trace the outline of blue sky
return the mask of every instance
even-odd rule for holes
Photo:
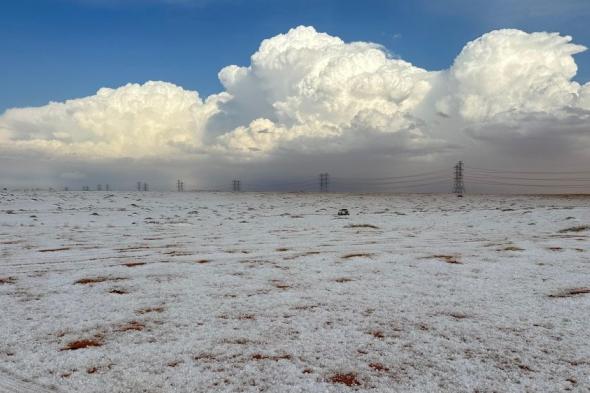
[[[585,22],[590,15],[590,1],[576,0],[558,2],[549,0],[395,1],[378,0],[360,1],[321,0],[278,1],[262,0],[119,0],[20,0],[3,2],[0,6],[0,50],[3,55],[0,64],[0,112],[10,107],[37,106],[48,102],[91,95],[102,86],[115,87],[131,82],[162,80],[178,84],[188,89],[198,90],[203,97],[221,90],[216,73],[223,67],[230,64],[245,65],[262,40],[301,24],[310,25],[349,41],[362,40],[380,43],[393,53],[418,66],[431,70],[447,68],[466,42],[494,29],[512,27],[530,31],[555,31],[573,36],[576,43],[590,46],[590,30]],[[590,54],[584,53],[576,56],[579,67],[578,82],[590,81]]]

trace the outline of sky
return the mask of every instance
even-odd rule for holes
[[[249,0],[22,0],[0,4],[0,184],[15,186],[73,186],[110,182],[123,188],[141,178],[165,189],[181,175],[192,187],[212,187],[238,177],[257,185],[288,180],[305,182],[326,170],[343,179],[375,178],[428,172],[433,168],[450,168],[460,158],[478,167],[510,171],[571,172],[587,168],[589,155],[590,55],[584,48],[590,45],[590,3],[585,0],[527,0],[367,1],[311,0],[287,1]],[[485,191],[499,187],[482,184],[473,188]]]

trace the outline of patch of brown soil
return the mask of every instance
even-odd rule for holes
[[[590,287],[580,287],[578,288],[573,288],[567,289],[548,295],[550,297],[554,298],[558,298],[571,297],[586,294],[590,294]]]
[[[98,276],[100,277],[86,278],[80,279],[75,282],[75,284],[89,285],[110,281],[117,281],[126,280],[126,278],[116,277],[106,277]]]
[[[467,315],[464,314],[459,312],[451,312],[453,313],[449,313],[448,315],[456,319],[463,319],[467,318]]]
[[[196,263],[201,264],[205,264],[210,262],[210,260],[204,259],[199,259],[201,260],[197,260]]]
[[[288,257],[284,257],[284,260],[292,260],[301,257],[314,255],[318,255],[322,252],[316,251],[310,251],[306,252],[294,255]]]
[[[353,224],[345,226],[345,228],[367,228],[374,229],[378,229],[380,228],[376,226],[371,224]]]
[[[291,286],[285,283],[278,280],[271,280],[272,283],[276,288],[281,289],[287,289],[291,288]]]
[[[188,251],[182,251],[177,250],[173,251],[165,252],[162,254],[166,255],[173,256],[188,256],[193,255],[193,253]]]
[[[39,250],[37,251],[43,253],[50,252],[56,252],[69,250],[72,248],[68,247],[62,247],[62,248],[44,249]]]
[[[87,371],[88,374],[93,374],[97,372],[98,371],[97,367],[90,367],[92,368],[88,368]]]
[[[576,232],[581,232],[583,231],[590,230],[590,225],[579,225],[581,226],[576,226],[563,229],[558,231],[559,233]]]
[[[369,364],[369,367],[377,371],[389,371],[389,368],[388,368],[382,364],[377,362],[375,362]]]
[[[71,342],[61,349],[61,351],[70,350],[75,350],[87,348],[92,347],[100,347],[103,345],[103,341],[99,338],[95,338],[93,339],[84,339]]]
[[[213,361],[217,360],[215,355],[211,353],[200,353],[202,354],[195,355],[193,358],[194,360],[199,361]]]
[[[128,267],[132,267],[141,266],[147,264],[144,262],[127,262],[129,263],[124,263],[124,266]]]
[[[162,306],[159,306],[155,307],[148,307],[136,310],[135,312],[138,314],[154,313],[161,313],[164,311],[164,307]]]
[[[291,359],[291,355],[287,354],[283,355],[273,355],[275,356],[270,355],[254,354],[252,357],[253,360],[271,360],[275,361],[284,360],[289,360]]]
[[[440,259],[449,264],[462,264],[461,260],[460,262],[458,258],[458,257],[450,255],[433,255],[432,258]]]
[[[373,256],[373,254],[369,253],[350,253],[352,254],[347,254],[341,257],[342,259],[361,258],[369,258]]]
[[[343,384],[347,386],[360,386],[361,384],[357,379],[356,374],[352,373],[347,373],[349,374],[335,374],[333,375],[329,378],[330,382],[339,384]]]
[[[512,251],[516,252],[519,251],[523,251],[525,250],[521,248],[516,246],[507,246],[502,249],[498,250],[499,251]]]
[[[385,336],[383,332],[379,330],[375,330],[377,331],[372,331],[370,334],[377,338],[384,338]]]
[[[145,327],[146,326],[142,323],[137,321],[132,321],[120,326],[118,330],[118,331],[122,332],[129,331],[142,331]]]
[[[274,251],[280,252],[284,252],[289,250],[288,248],[282,247],[280,248],[278,248]]]
[[[16,281],[17,280],[13,277],[0,277],[0,285],[5,284],[14,284]]]

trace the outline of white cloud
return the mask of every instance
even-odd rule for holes
[[[0,150],[14,154],[43,154],[49,157],[116,158],[175,160],[207,159],[198,162],[250,162],[262,159],[280,161],[302,153],[309,159],[324,153],[340,155],[341,161],[353,152],[380,155],[432,158],[455,150],[459,156],[466,145],[487,152],[487,143],[506,146],[513,135],[523,147],[528,137],[549,142],[572,135],[579,147],[589,140],[583,135],[590,113],[590,84],[580,85],[572,80],[577,70],[574,56],[586,48],[572,43],[572,38],[554,33],[527,33],[517,30],[493,31],[467,44],[448,70],[428,71],[391,56],[383,47],[373,43],[344,41],[309,27],[298,27],[287,32],[263,41],[247,67],[227,66],[220,71],[219,78],[225,90],[202,101],[199,94],[165,82],[149,82],[143,85],[131,84],[115,89],[102,89],[94,96],[33,108],[13,108],[0,116]]]
[[[0,130],[8,136],[7,148],[23,150],[29,149],[56,155],[77,156],[93,158],[100,157],[128,157],[132,158],[173,155],[178,153],[178,145],[188,146],[194,148],[201,146],[202,133],[207,120],[216,110],[215,98],[204,104],[196,92],[187,91],[170,83],[158,82],[149,82],[142,85],[131,84],[115,89],[104,88],[99,90],[96,95],[59,103],[53,103],[37,108],[18,108],[8,110],[0,119]]]
[[[450,94],[439,103],[439,108],[443,113],[449,111],[451,105],[455,105],[463,118],[470,121],[485,121],[500,115],[508,119],[518,114],[536,112],[557,112],[564,108],[575,106],[580,92],[580,84],[571,81],[577,71],[577,66],[572,56],[585,50],[583,46],[572,44],[570,36],[561,36],[555,33],[534,33],[530,34],[517,30],[499,30],[487,34],[467,44],[455,61],[449,72],[449,84]]]

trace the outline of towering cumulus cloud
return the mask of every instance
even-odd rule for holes
[[[200,147],[203,130],[208,118],[217,110],[214,102],[203,103],[196,92],[187,91],[170,83],[158,82],[149,82],[142,85],[130,84],[116,89],[102,88],[94,96],[71,100],[61,103],[53,103],[37,108],[21,108],[8,110],[0,119],[0,130],[6,135],[5,147],[16,149],[32,149],[52,154],[65,155],[79,155],[87,157],[128,157],[135,158],[176,154],[181,147]]]
[[[347,42],[309,27],[299,27],[263,41],[248,66],[226,66],[218,74],[225,91],[202,100],[198,94],[165,82],[151,82],[141,85],[130,84],[116,89],[101,89],[94,96],[33,108],[9,109],[0,118],[0,149],[5,152],[35,151],[52,156],[80,156],[98,158],[202,158],[239,160],[278,159],[287,154],[326,152],[342,154],[362,150],[376,154],[391,151],[412,156],[430,156],[461,148],[454,142],[457,137],[493,140],[498,135],[534,136],[536,132],[549,132],[565,136],[572,132],[588,143],[588,131],[582,130],[590,115],[590,84],[581,85],[573,80],[578,70],[573,56],[587,48],[572,43],[570,37],[552,33],[527,33],[517,30],[493,31],[467,44],[448,70],[428,71],[396,58],[379,45],[365,42]]]

